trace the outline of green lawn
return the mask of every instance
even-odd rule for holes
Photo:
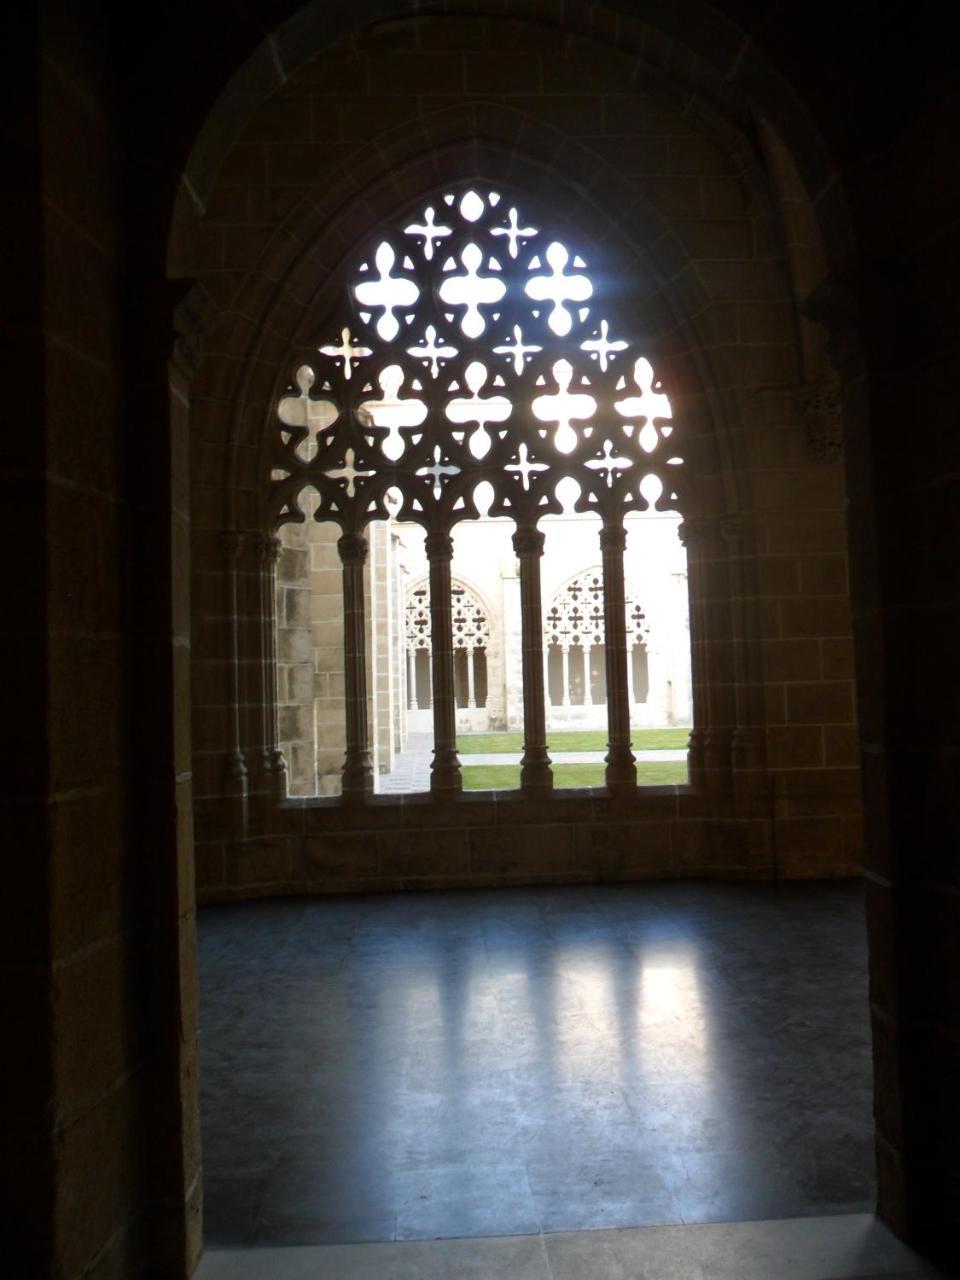
[[[471,766],[462,768],[464,790],[507,790],[519,788],[520,766],[510,765],[494,766]],[[600,786],[604,785],[604,766],[600,764],[553,765],[554,786],[558,788]],[[652,785],[672,783],[685,784],[688,780],[687,767],[685,761],[637,763],[637,780],[639,785]]]
[[[465,733],[458,735],[458,751],[463,754],[521,752],[523,748],[523,735],[519,733]],[[556,732],[548,734],[548,746],[551,751],[605,751],[607,746],[606,730]],[[686,747],[689,735],[689,728],[660,728],[635,730],[632,736],[634,751],[658,749],[682,749]]]

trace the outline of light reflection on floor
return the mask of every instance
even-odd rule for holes
[[[792,887],[659,885],[593,887],[251,904],[201,913],[203,1114],[208,1238],[224,1243],[301,1243],[500,1234],[860,1211],[872,1197],[872,1140],[864,943],[859,890],[845,885]]]

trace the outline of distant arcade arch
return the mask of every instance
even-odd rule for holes
[[[491,622],[488,609],[476,591],[458,577],[451,581],[452,618],[457,706],[471,710],[486,707],[488,687],[488,658],[491,642]],[[429,580],[424,578],[407,589],[404,605],[404,624],[407,682],[407,709],[414,711],[432,706],[430,605]]]
[[[544,618],[544,641],[546,646],[549,702],[551,706],[598,706],[606,703],[605,666],[603,566],[595,566],[579,572],[555,592]],[[626,631],[630,704],[645,702],[649,686],[646,652],[650,625],[633,591],[629,589],[625,595]]]

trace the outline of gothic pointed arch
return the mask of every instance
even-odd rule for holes
[[[453,575],[450,584],[452,642],[454,653],[454,679],[457,706],[471,709],[486,707],[488,688],[488,661],[492,645],[502,644],[501,623],[478,589],[460,575]],[[404,643],[407,655],[407,709],[418,710],[430,705],[428,673],[432,647],[432,625],[429,576],[423,576],[409,584],[404,596]]]
[[[472,183],[447,192],[399,218],[359,253],[345,295],[332,315],[315,330],[311,354],[279,399],[271,471],[270,508],[275,525],[304,519],[297,497],[308,487],[319,495],[315,518],[333,520],[346,533],[359,533],[369,521],[388,517],[387,502],[396,516],[447,535],[460,520],[478,517],[477,486],[492,491],[484,510],[527,524],[562,510],[556,485],[573,480],[579,490],[577,509],[620,520],[629,511],[680,508],[683,457],[675,439],[671,405],[644,351],[636,320],[554,220],[531,219],[509,193]]]
[[[761,391],[762,415],[742,385],[743,370],[766,357],[737,328],[737,313],[761,298],[778,297],[780,263],[763,244],[765,176],[735,112],[713,130],[697,101],[686,115],[690,153],[713,145],[727,156],[704,156],[726,175],[733,172],[744,200],[733,203],[758,228],[745,273],[686,236],[725,216],[708,192],[731,199],[730,178],[698,177],[701,219],[666,208],[619,160],[614,145],[601,150],[554,118],[534,118],[517,97],[495,105],[471,101],[467,91],[450,111],[424,99],[414,125],[386,118],[370,137],[350,140],[348,165],[322,174],[303,166],[265,236],[246,238],[252,250],[214,277],[200,272],[218,318],[201,372],[192,387],[199,470],[206,478],[220,468],[224,482],[204,493],[196,537],[202,546],[212,526],[240,538],[238,553],[223,568],[224,612],[233,619],[223,646],[245,664],[243,680],[223,678],[234,747],[225,768],[238,795],[267,785],[277,745],[270,735],[275,679],[267,605],[274,598],[269,574],[283,576],[284,558],[272,565],[276,490],[268,481],[278,446],[277,406],[284,397],[320,402],[324,395],[318,381],[305,393],[295,375],[306,366],[319,377],[317,349],[344,341],[335,323],[362,261],[380,278],[373,254],[395,231],[397,210],[419,225],[425,208],[468,187],[497,191],[512,201],[525,225],[557,228],[556,240],[575,248],[616,302],[609,315],[625,322],[620,332],[633,338],[670,394],[689,478],[683,497],[682,537],[688,550],[696,728],[691,741],[691,778],[725,795],[732,789],[734,761],[759,762],[756,727],[768,718],[759,651],[740,640],[755,630],[757,553],[774,550],[748,506],[750,432],[780,409],[782,397]],[[372,482],[359,473],[369,461],[355,452],[333,461],[334,482],[345,490]],[[263,618],[257,643],[240,621],[259,610]],[[341,550],[363,555],[362,535],[350,530]],[[401,360],[400,399],[418,399]],[[322,425],[317,416],[305,425],[307,436],[345,423]],[[536,555],[535,540],[521,540],[518,558]],[[435,455],[422,466],[444,468],[457,461]],[[585,58],[591,38],[580,32],[576,44]],[[388,391],[377,382],[369,398],[383,401]],[[670,98],[670,87],[657,85],[652,96]],[[442,532],[433,543],[436,555],[445,555]],[[481,399],[495,393],[486,383],[476,392]],[[559,394],[556,380],[538,394]],[[611,534],[610,559],[621,554]],[[454,483],[441,471],[441,491]],[[570,381],[567,391],[591,393]],[[490,434],[497,424],[473,424]],[[359,584],[363,565],[351,569]],[[401,275],[402,259],[389,270]],[[250,699],[251,680],[261,687]]]
[[[602,565],[595,565],[575,573],[555,591],[547,608],[544,621],[544,637],[547,644],[588,646],[604,644],[604,599]],[[645,643],[650,631],[650,623],[644,611],[637,592],[627,581],[625,593],[625,616],[626,633],[629,643]]]

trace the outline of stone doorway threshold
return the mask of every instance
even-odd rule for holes
[[[522,1236],[276,1248],[212,1249],[206,1253],[194,1280],[868,1280],[911,1280],[946,1276],[900,1243],[884,1225],[867,1213],[770,1221],[595,1230]]]

